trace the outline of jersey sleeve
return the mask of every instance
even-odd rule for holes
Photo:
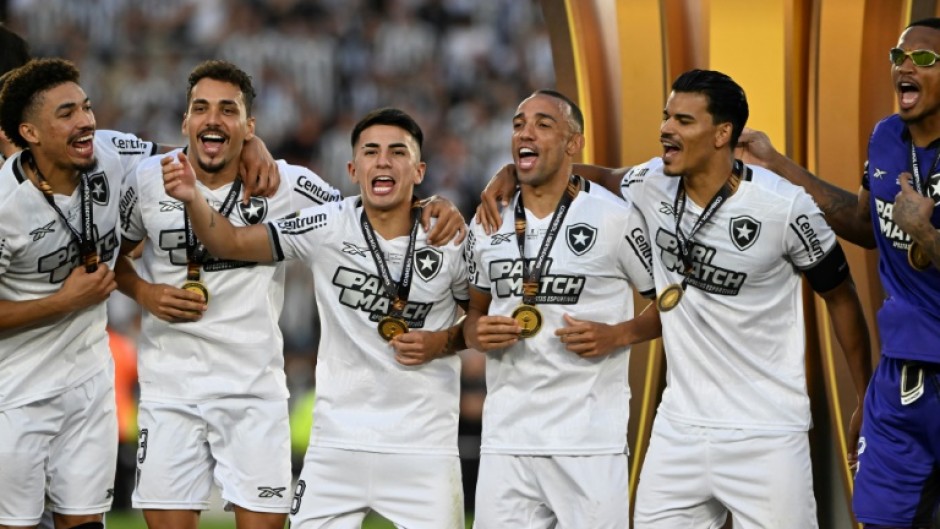
[[[317,174],[305,167],[289,165],[282,160],[278,162],[282,175],[290,175],[291,186],[290,201],[291,207],[298,211],[313,206],[317,206],[343,200],[341,192],[324,180]]]
[[[452,277],[451,288],[453,298],[459,302],[469,301],[469,296],[467,274],[468,267],[467,264],[467,253],[466,248],[467,242],[466,238],[461,245],[454,252],[454,259],[452,259],[451,279]]]
[[[822,213],[807,193],[800,190],[795,197],[791,210],[791,215],[788,228],[785,232],[785,243],[787,255],[797,268],[804,273],[816,292],[825,292],[841,283],[849,274],[848,263],[832,229],[826,222]]]
[[[97,147],[106,148],[117,154],[123,168],[123,178],[132,173],[142,161],[157,154],[158,147],[156,143],[143,140],[132,134],[108,130],[96,130],[95,136],[98,141]]]
[[[622,239],[622,249],[618,252],[619,264],[634,287],[643,297],[650,298],[655,297],[655,287],[652,272],[652,247],[650,243],[647,226],[643,217],[636,207],[630,205],[627,220]]]
[[[15,249],[20,243],[20,237],[6,229],[12,224],[8,222],[0,223],[0,276],[5,274],[13,260]]]
[[[120,226],[122,239],[134,242],[139,242],[146,238],[146,233],[140,208],[140,201],[141,193],[139,182],[146,181],[146,177],[142,178],[141,173],[148,173],[153,171],[153,163],[147,162],[141,164],[136,170],[129,174],[122,184],[120,206]]]
[[[325,243],[327,228],[339,221],[339,211],[336,205],[326,205],[306,208],[294,214],[265,223],[268,229],[273,258],[277,261],[296,259],[311,262],[316,251]]]
[[[486,292],[490,292],[490,284],[489,275],[483,268],[482,256],[478,245],[487,238],[481,226],[474,219],[470,225],[469,231],[465,245],[465,258],[467,265],[467,278],[470,285],[478,289]]]

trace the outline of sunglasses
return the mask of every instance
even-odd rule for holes
[[[908,52],[898,48],[892,48],[889,52],[889,58],[892,64],[900,67],[908,56],[914,64],[919,67],[927,67],[932,66],[940,59],[940,55],[930,50],[916,50]]]

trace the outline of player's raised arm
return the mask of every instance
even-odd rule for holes
[[[274,260],[268,232],[266,226],[258,225],[236,228],[227,219],[208,204],[197,187],[195,173],[186,155],[180,151],[176,158],[169,156],[161,160],[165,189],[168,195],[181,201],[185,206],[194,231],[199,240],[209,251],[212,255],[218,258],[260,262],[269,262]]]

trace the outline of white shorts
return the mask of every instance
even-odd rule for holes
[[[290,519],[292,529],[360,529],[363,518],[373,510],[399,527],[410,529],[464,529],[464,507],[460,464],[458,456],[446,456],[378,453],[319,447],[308,447],[299,481],[296,486]]]
[[[49,510],[65,515],[87,515],[103,513],[111,508],[116,464],[118,431],[113,381],[113,365],[81,384],[57,396],[10,409],[0,411],[0,519],[2,525],[35,525],[39,523],[48,498]]]
[[[560,456],[520,456],[493,454],[481,455],[476,498],[475,529],[527,529],[556,528],[622,529],[629,527],[628,459],[626,455]]]
[[[640,476],[634,517],[635,529],[670,529],[689,527],[714,529],[722,527],[729,511],[732,515],[735,529],[816,529],[817,521],[808,438],[806,432],[742,430],[702,427],[677,424],[659,414],[655,419],[649,447]]]
[[[132,501],[134,508],[161,510],[207,510],[213,478],[221,490],[222,498],[228,503],[254,512],[287,513],[290,508],[290,438],[287,401],[252,398],[224,398],[198,404],[145,402],[140,403],[138,421],[139,427],[137,481]]]

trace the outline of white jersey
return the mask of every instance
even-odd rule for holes
[[[577,455],[622,454],[626,452],[630,391],[628,380],[629,348],[622,348],[600,358],[582,358],[566,349],[554,332],[565,325],[563,314],[584,320],[613,324],[633,318],[632,286],[649,297],[653,293],[648,240],[641,216],[633,207],[601,187],[585,181],[585,187],[574,199],[549,253],[535,304],[543,316],[541,332],[504,350],[488,353],[486,364],[487,393],[483,414],[482,453],[521,455]],[[526,210],[525,267],[521,258],[514,228],[514,211],[518,193],[512,205],[504,209],[498,233],[488,236],[476,222],[472,222],[467,245],[470,284],[492,296],[488,314],[509,316],[522,301],[523,271],[534,263],[553,216],[538,219]]]
[[[737,190],[693,237],[693,273],[678,307],[661,315],[667,365],[667,385],[658,411],[674,422],[701,426],[801,431],[809,429],[811,421],[804,366],[805,344],[800,271],[813,268],[837,246],[835,235],[808,194],[775,174],[759,167],[749,166]],[[663,175],[661,159],[657,158],[633,168],[624,176],[623,191],[642,210],[653,241],[653,261],[657,292],[682,281],[674,205],[680,178]],[[687,236],[704,209],[688,199],[680,228]]]
[[[110,361],[106,323],[106,305],[101,303],[44,324],[0,332],[0,409],[7,409],[54,396],[82,383],[106,367]],[[0,300],[23,301],[45,298],[57,292],[73,269],[80,264],[80,253],[72,233],[48,202],[45,196],[27,177],[22,166],[21,152],[10,157],[0,171]],[[154,153],[155,145],[130,135],[98,131],[95,135],[94,146],[97,164],[89,173],[97,252],[101,261],[113,267],[120,242],[118,226],[119,196],[122,181],[142,159]],[[81,232],[81,186],[69,196],[54,195],[54,201],[75,229]]]
[[[278,323],[283,303],[285,271],[279,263],[260,264],[209,258],[201,266],[201,280],[209,292],[208,309],[198,322],[168,323],[147,312],[143,313],[139,347],[139,377],[142,400],[194,403],[231,395],[278,399],[288,396],[283,365],[283,339]],[[186,240],[183,204],[165,194],[159,156],[154,156],[142,163],[136,174],[129,177],[122,195],[121,221],[126,239],[136,241],[147,240],[142,256],[136,263],[138,274],[146,281],[181,287],[187,280]],[[339,193],[308,169],[278,161],[281,184],[273,197],[252,197],[248,205],[242,205],[243,187],[228,217],[234,226],[245,226],[284,216],[308,206],[341,200]],[[211,190],[197,181],[197,186],[215,209],[219,210],[232,188],[232,183]]]
[[[362,210],[358,197],[349,197],[345,201],[303,211],[298,216],[269,223],[273,248],[278,259],[301,259],[312,267],[322,330],[316,369],[317,395],[310,446],[314,446],[389,453],[456,455],[460,359],[454,354],[416,367],[401,366],[395,359],[394,349],[378,335],[378,321],[388,313],[389,299],[359,224]],[[458,301],[468,300],[463,247],[450,244],[439,248],[428,245],[425,231],[419,227],[414,249],[412,284],[403,316],[411,330],[443,331],[455,323]],[[408,235],[388,241],[375,234],[391,275],[398,282],[409,241]]]

